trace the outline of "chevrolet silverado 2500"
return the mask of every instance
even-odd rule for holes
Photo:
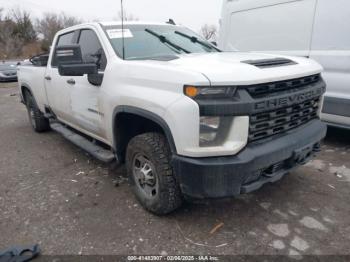
[[[251,53],[223,52],[185,27],[176,25],[138,22],[122,25],[118,23],[92,23],[75,26],[58,32],[54,39],[50,54],[32,58],[32,64],[19,67],[19,86],[23,103],[27,106],[30,121],[35,131],[42,132],[53,129],[100,160],[106,162],[126,163],[127,171],[136,197],[147,210],[157,214],[166,214],[178,208],[184,199],[220,198],[231,197],[256,190],[265,184],[277,181],[294,168],[305,163],[320,150],[320,141],[325,137],[326,127],[319,119],[325,88],[321,75],[322,67],[311,59]]]

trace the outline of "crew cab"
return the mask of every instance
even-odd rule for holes
[[[320,150],[320,143],[326,133],[326,125],[319,120],[320,111],[326,86],[321,76],[322,67],[311,59],[263,54],[232,52],[224,52],[183,26],[165,23],[105,23],[82,24],[59,31],[54,38],[50,54],[32,58],[32,65],[18,67],[19,87],[23,103],[27,106],[30,121],[35,131],[42,132],[53,129],[100,160],[125,164],[136,197],[147,210],[156,214],[167,214],[180,207],[184,199],[222,198],[231,197],[257,190],[265,184],[279,180],[293,169],[305,163]]]

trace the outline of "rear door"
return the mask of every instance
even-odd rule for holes
[[[70,77],[70,86],[69,90],[70,104],[73,120],[73,124],[85,131],[88,131],[90,135],[103,139],[106,137],[104,121],[104,113],[102,107],[102,86],[96,86],[91,84],[88,80],[87,75],[79,77]],[[86,28],[79,31],[77,42],[81,48],[83,60],[86,63],[97,63],[99,68],[99,73],[103,74],[107,64],[107,61],[105,53],[98,36],[93,29]]]
[[[60,76],[58,72],[58,65],[53,57],[54,51],[53,49],[51,53],[51,58],[47,67],[45,75],[45,86],[48,98],[49,105],[50,107],[58,118],[66,122],[71,122],[72,120],[71,110],[70,95],[70,87],[67,82],[71,78],[66,76]],[[54,49],[58,46],[68,45],[73,43],[75,40],[77,32],[76,31],[72,31],[58,36]]]

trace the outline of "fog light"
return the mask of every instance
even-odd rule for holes
[[[233,117],[201,117],[200,120],[200,128],[199,143],[200,147],[220,146],[221,145],[225,142],[231,127],[233,119]]]

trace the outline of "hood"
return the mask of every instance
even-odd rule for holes
[[[208,78],[212,85],[247,85],[271,82],[291,79],[319,73],[322,71],[322,67],[314,61],[306,58],[281,56],[279,55],[271,55],[256,53],[228,52],[214,53],[196,54],[182,55],[178,59],[167,62],[172,65],[187,70],[199,72]],[[258,66],[271,61],[275,61],[272,66]]]

